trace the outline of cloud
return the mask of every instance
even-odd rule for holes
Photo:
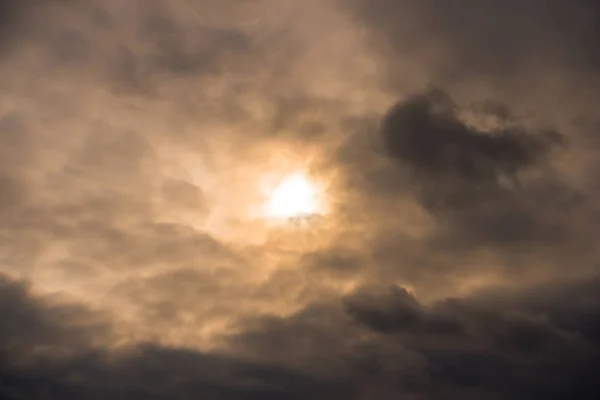
[[[97,345],[104,341],[95,338],[105,332],[110,334],[110,329],[102,323],[95,323],[92,313],[75,307],[50,304],[40,298],[33,297],[24,284],[1,278],[0,295],[3,300],[1,313],[3,324],[0,335],[3,351],[3,360],[0,375],[2,397],[8,399],[31,398],[75,398],[101,396],[120,398],[139,396],[143,398],[164,398],[198,396],[216,396],[224,398],[277,398],[310,389],[311,381],[300,375],[280,367],[251,363],[222,356],[206,354],[191,350],[159,347],[149,344],[108,352]]]
[[[268,1],[25,0],[0,3],[0,287],[0,398],[325,398],[329,399],[414,398],[597,398],[593,372],[599,364],[598,285],[598,112],[597,5],[592,1],[470,1],[450,6],[440,1]],[[329,212],[309,221],[274,226],[264,216],[264,205],[280,178],[297,173],[316,179]]]
[[[89,310],[55,303],[33,295],[24,285],[4,278],[1,289],[4,322],[1,336],[4,352],[2,374],[2,394],[7,398],[77,398],[99,395],[120,398],[135,395],[147,398],[202,396],[228,398],[268,397],[279,398],[361,398],[378,395],[435,396],[459,396],[470,398],[558,397],[572,395],[582,398],[593,398],[599,393],[592,373],[600,360],[597,330],[592,319],[600,310],[594,295],[595,283],[582,282],[481,295],[443,300],[431,306],[423,306],[403,288],[392,288],[386,295],[373,297],[368,292],[350,297],[345,309],[316,304],[290,317],[247,320],[244,332],[230,339],[232,346],[225,354],[141,343],[109,350],[102,346],[111,339],[111,328]],[[585,313],[572,313],[574,306],[578,311],[581,304],[586,304]]]
[[[385,53],[384,63],[391,61],[390,72],[398,84],[404,84],[400,74],[408,73],[421,79],[432,79],[434,84],[458,84],[471,89],[469,83],[476,81],[495,86],[506,85],[505,92],[519,89],[512,84],[528,85],[527,79],[537,83],[534,71],[542,75],[558,70],[585,73],[596,73],[598,64],[591,50],[598,42],[597,5],[593,2],[585,0],[565,4],[559,1],[546,2],[542,7],[534,1],[510,1],[500,4],[490,1],[471,1],[458,8],[432,0],[413,4],[409,2],[384,0],[371,2],[358,0],[349,2],[359,21],[367,25],[374,34],[374,41]]]
[[[474,275],[503,277],[559,276],[565,253],[573,263],[573,249],[577,248],[577,268],[587,272],[593,250],[586,245],[591,227],[585,220],[595,213],[589,189],[569,182],[556,160],[579,151],[577,144],[580,137],[559,132],[549,124],[538,125],[527,118],[517,117],[507,104],[487,100],[467,105],[457,103],[445,90],[426,89],[422,92],[403,97],[382,113],[379,122],[372,122],[372,116],[366,116],[366,124],[356,125],[338,151],[336,160],[344,171],[344,191],[357,202],[348,210],[348,218],[370,232],[369,245],[363,250],[371,256],[354,273],[370,280],[376,276],[384,281],[400,279],[404,284],[445,286],[458,284]]]
[[[534,226],[541,222],[527,203],[534,203],[527,197],[536,195],[528,191],[534,184],[553,185],[555,189],[565,191],[562,196],[569,197],[568,188],[560,188],[560,183],[544,182],[547,178],[539,179],[543,182],[527,182],[528,189],[522,190],[520,177],[536,166],[543,170],[548,151],[562,141],[562,135],[554,131],[535,133],[518,126],[500,127],[490,131],[481,131],[458,118],[451,99],[443,92],[436,91],[408,99],[389,110],[381,126],[382,145],[387,156],[409,168],[414,178],[421,203],[435,214],[452,214],[453,223],[462,223],[464,229],[477,229],[476,235],[488,243],[496,241],[525,240],[531,235],[542,234],[552,234],[552,226]],[[493,216],[487,215],[491,206]],[[571,193],[572,198],[576,199],[576,193]],[[487,227],[490,231],[484,232]]]
[[[322,374],[351,386],[353,394],[347,398],[360,398],[378,394],[416,396],[463,396],[467,398],[542,397],[563,396],[569,393],[589,399],[596,393],[591,371],[598,362],[597,336],[584,333],[592,326],[567,323],[558,303],[589,301],[585,319],[590,323],[598,305],[588,296],[594,296],[587,283],[530,288],[525,291],[500,291],[491,296],[487,293],[470,297],[446,299],[429,306],[422,305],[403,288],[393,287],[385,294],[368,290],[345,299],[346,320],[341,312],[318,307],[306,310],[290,319],[265,321],[262,327],[245,336],[248,349],[261,357],[270,356],[307,369],[328,370]],[[366,332],[360,332],[352,321],[366,328]],[[334,355],[344,360],[330,359]]]
[[[513,175],[520,169],[532,164],[534,160],[545,148],[543,141],[532,137],[514,128],[484,133],[460,121],[454,114],[452,102],[444,92],[434,91],[423,96],[419,96],[400,104],[388,112],[382,130],[384,145],[390,156],[413,165],[417,169],[429,175],[452,175],[473,181],[482,181],[497,180],[500,175]],[[560,140],[560,135],[554,134],[550,138]]]

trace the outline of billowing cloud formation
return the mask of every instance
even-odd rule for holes
[[[598,398],[600,391],[594,372],[600,365],[598,274],[597,128],[599,12],[595,1],[470,1],[450,5],[440,1],[343,0],[277,1],[0,0],[0,311],[0,397],[9,399],[132,398],[298,399],[463,398],[469,399]],[[283,177],[299,172],[318,181],[329,212],[303,224],[273,224],[262,214],[271,189]]]
[[[393,288],[384,294],[358,293],[344,300],[344,307],[315,305],[287,318],[263,318],[246,325],[245,331],[230,339],[233,347],[226,353],[210,352],[140,343],[133,348],[109,351],[97,345],[107,340],[106,327],[98,323],[92,324],[80,310],[50,305],[30,296],[21,284],[4,280],[2,284],[3,316],[5,321],[1,333],[3,349],[2,395],[8,398],[65,398],[98,397],[185,398],[199,396],[230,399],[245,398],[370,398],[376,396],[395,396],[483,398],[565,398],[593,398],[599,394],[594,370],[600,360],[598,318],[600,307],[596,294],[597,281],[540,287],[522,292],[495,292],[462,299],[450,299],[425,307],[402,288]]]

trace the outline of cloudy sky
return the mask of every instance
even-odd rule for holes
[[[303,0],[0,0],[0,399],[359,399],[599,399],[596,374],[600,364],[600,136],[600,7],[596,0]]]

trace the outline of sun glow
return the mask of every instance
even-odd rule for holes
[[[270,194],[266,207],[266,214],[271,217],[280,218],[290,218],[306,216],[310,216],[322,212],[322,206],[320,203],[320,194],[316,185],[301,174],[295,174],[282,180]]]

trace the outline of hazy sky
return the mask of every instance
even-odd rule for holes
[[[0,399],[358,399],[600,399],[600,265],[600,2],[591,0],[0,0]],[[307,221],[273,221],[268,211],[278,184],[298,175],[306,178],[318,198],[319,212]]]

